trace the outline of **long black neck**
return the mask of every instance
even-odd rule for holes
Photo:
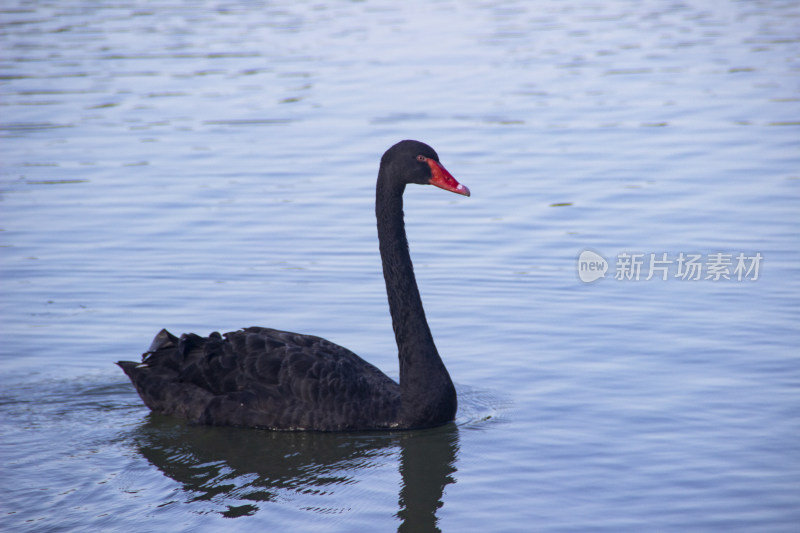
[[[398,348],[400,369],[401,409],[400,422],[418,427],[441,424],[454,418],[457,404],[455,389],[435,346],[425,315],[414,273],[409,252],[403,217],[403,194],[406,184],[391,179],[382,169],[379,175],[376,192],[376,212],[381,258],[392,322]]]

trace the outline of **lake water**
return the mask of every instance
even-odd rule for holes
[[[798,531],[800,510],[800,2],[775,0],[699,2],[596,0],[520,2],[112,2],[8,0],[0,10],[0,486],[2,531],[551,531]],[[351,349],[396,378],[397,363],[377,250],[372,198],[379,157],[392,143],[408,137],[431,143],[450,172],[473,191],[470,199],[416,186],[406,193],[406,216],[413,260],[432,331],[460,394],[457,423],[431,431],[329,435],[196,427],[149,413],[114,361],[138,358],[160,328],[205,334],[258,325],[320,335]],[[606,265],[605,278],[581,281],[578,257],[585,277]]]

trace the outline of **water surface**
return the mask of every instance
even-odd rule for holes
[[[0,10],[0,444],[3,531],[159,530],[218,531],[258,528],[325,531],[794,531],[800,521],[800,253],[800,91],[800,4],[792,2],[578,2],[403,2],[146,3],[6,2]],[[406,193],[406,216],[413,260],[432,330],[460,394],[457,423],[431,431],[337,435],[293,434],[197,427],[150,414],[113,361],[138,358],[160,328],[201,333],[259,325],[321,335],[354,351],[396,377],[397,365],[374,230],[373,191],[379,157],[388,146],[403,138],[421,139],[436,148],[445,166],[474,192],[470,199],[419,186]],[[668,279],[615,280],[620,253],[675,258],[682,254],[763,256],[757,278],[680,280],[672,263]],[[585,284],[578,278],[577,257],[588,248],[609,260],[606,278]]]

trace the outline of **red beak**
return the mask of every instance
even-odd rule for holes
[[[429,182],[430,184],[448,191],[467,196],[470,196],[470,192],[468,188],[460,183],[440,164],[436,161],[428,157],[426,161],[430,167],[432,176]]]

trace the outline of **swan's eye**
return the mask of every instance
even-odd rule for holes
[[[425,156],[419,155],[416,158],[418,161],[423,162],[427,161],[427,158]]]

